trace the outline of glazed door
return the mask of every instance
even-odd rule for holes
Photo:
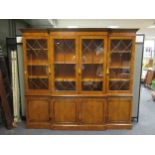
[[[75,94],[77,91],[77,66],[78,62],[77,49],[77,39],[74,37],[62,36],[64,37],[58,36],[54,36],[51,41],[52,43],[52,47],[53,61],[52,69],[54,73],[52,80],[53,82],[53,92],[59,94]]]
[[[81,93],[104,93],[105,91],[105,67],[106,57],[107,41],[105,37],[101,36],[84,36],[80,38],[80,45],[79,67],[78,76],[79,74],[79,82],[80,84],[79,89]]]
[[[132,91],[132,84],[133,78],[132,80],[133,70],[133,65],[132,67],[133,61],[134,43],[134,38],[130,37],[110,37],[109,42],[109,52],[108,61],[107,76],[108,74],[107,81],[108,81],[107,84],[108,92],[119,93],[123,93],[127,92],[128,93]]]
[[[49,61],[48,52],[48,37],[28,37],[23,40],[24,49],[25,72],[26,82],[26,91],[33,92],[41,93],[49,91],[50,87],[50,83],[49,79],[50,73]]]

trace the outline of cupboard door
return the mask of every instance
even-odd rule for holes
[[[55,123],[75,123],[76,121],[76,100],[74,99],[68,99],[62,98],[64,99],[54,99],[53,104],[53,114],[54,112],[53,121]]]
[[[132,90],[132,83],[133,65],[132,67],[133,61],[134,44],[134,40],[133,37],[122,37],[124,38],[116,37],[111,37],[109,40],[109,53],[108,72],[108,87],[107,85],[109,93],[110,92],[117,92],[115,93],[124,92],[128,92]]]
[[[49,89],[50,82],[49,79],[49,69],[50,71],[49,65],[48,46],[48,37],[26,37],[28,38],[24,38],[24,51],[25,65],[26,83],[26,90],[28,90],[32,92],[36,92],[38,93],[43,92],[47,92]]]
[[[60,93],[58,94],[65,93],[76,93],[77,89],[77,66],[78,62],[77,49],[77,40],[75,37],[71,37],[63,36],[64,37],[57,36],[53,36],[52,39],[53,63],[54,63],[53,66],[54,73],[53,82],[54,87],[53,90],[55,93]]]
[[[106,47],[107,43],[106,42],[106,38],[99,36],[88,36],[84,37],[83,35],[80,40],[81,49],[80,58],[80,66],[79,70],[80,82],[80,90],[84,93],[96,92],[96,93],[100,92],[101,93],[105,91],[105,71]]]
[[[38,98],[34,98],[32,99],[28,99],[27,102],[27,108],[28,118],[27,118],[29,122],[48,122],[50,118],[49,115],[49,100],[47,99]]]
[[[80,123],[97,124],[103,124],[105,121],[106,105],[106,103],[104,99],[81,99],[81,102],[79,106],[80,106],[79,109],[79,119]]]
[[[131,121],[131,106],[132,102],[131,104],[132,100],[130,98],[116,97],[114,98],[108,99],[108,122],[112,122],[110,123],[115,122],[113,123],[125,122],[127,123]]]

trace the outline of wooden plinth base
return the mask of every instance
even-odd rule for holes
[[[29,128],[45,129],[58,130],[93,130],[93,131],[97,130],[95,131],[99,130],[102,131],[100,130],[115,129],[132,129],[132,124],[113,124],[97,125],[87,125],[89,124],[84,125],[64,124],[58,124],[42,123],[30,123],[26,124],[26,127]]]

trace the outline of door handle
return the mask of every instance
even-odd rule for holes
[[[81,69],[79,69],[78,72],[79,75],[81,75]]]
[[[49,64],[48,69],[49,74],[51,74],[51,64],[50,66]]]
[[[108,76],[109,74],[109,68],[107,68],[106,73]]]

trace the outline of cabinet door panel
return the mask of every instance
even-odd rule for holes
[[[76,121],[76,103],[74,99],[55,99],[55,101],[53,101],[54,115],[54,122],[57,123],[71,123]]]
[[[61,37],[59,36],[55,36],[52,38],[53,60],[53,69],[54,73],[53,78],[53,89],[54,93],[59,93],[57,94],[66,93],[76,93],[77,89],[77,62],[78,58],[77,51],[77,41],[76,37],[71,37],[65,36]]]
[[[27,103],[28,113],[28,121],[33,122],[48,122],[49,120],[49,100],[43,99],[28,99]]]
[[[80,81],[79,80],[80,86],[80,91],[83,93],[92,93],[90,92],[96,93],[100,93],[105,92],[105,69],[106,53],[107,43],[106,38],[99,36],[81,36],[80,41],[80,59],[79,57],[80,61],[79,75]]]
[[[131,99],[121,98],[111,98],[113,99],[108,99],[108,122],[130,122],[131,118]]]
[[[105,116],[106,104],[104,100],[90,99],[82,99],[79,110],[79,118],[80,122],[85,123],[91,123],[89,124],[93,123],[91,124],[96,123],[102,123],[102,125],[105,119]]]
[[[127,92],[131,91],[132,82],[133,66],[133,61],[134,43],[134,38],[132,37],[110,37],[109,42],[109,53],[108,72],[108,81],[107,83],[108,87],[108,91],[111,92],[119,93],[123,92]]]
[[[24,55],[25,69],[26,91],[34,93],[40,93],[44,92],[44,93],[48,92],[51,86],[50,87],[49,73],[50,69],[49,67],[49,63],[48,46],[49,48],[48,40],[48,36],[41,37],[41,36],[30,36],[23,39]]]

